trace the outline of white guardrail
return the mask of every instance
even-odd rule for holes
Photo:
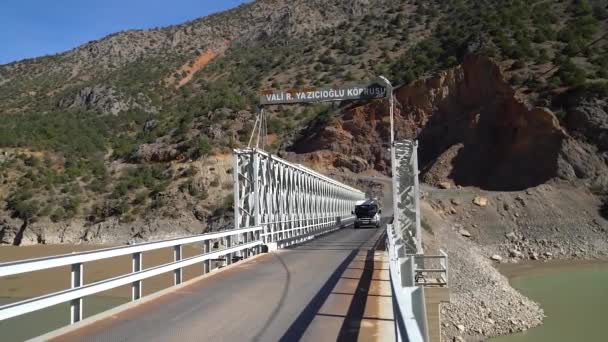
[[[169,272],[174,271],[174,285],[182,284],[182,268],[199,263],[203,263],[203,275],[211,270],[210,261],[225,256],[226,264],[230,264],[234,255],[239,252],[245,259],[250,255],[259,253],[259,249],[263,243],[263,226],[253,227],[205,234],[188,237],[123,246],[55,256],[0,263],[0,278],[26,273],[67,266],[71,266],[70,282],[72,288],[0,306],[0,321],[36,311],[70,301],[70,319],[71,325],[83,319],[83,298],[92,295],[125,285],[131,284],[133,302],[142,297],[142,280]],[[132,255],[132,272],[130,273],[88,284],[83,283],[84,263],[126,255]],[[303,242],[339,229],[353,222],[354,217],[327,217],[318,220],[322,222],[293,228],[289,238],[284,239],[278,247],[283,247]],[[145,269],[142,268],[143,253],[155,250],[173,247],[174,261]],[[187,258],[182,258],[182,246],[203,242],[203,254]],[[225,248],[211,252],[211,241],[224,238]]]
[[[393,305],[395,316],[395,323],[396,327],[397,341],[422,342],[428,341],[428,331],[426,323],[426,315],[424,295],[424,287],[416,286],[415,281],[414,260],[413,256],[406,257],[405,252],[406,247],[402,240],[396,233],[393,226],[390,223],[387,227],[387,245],[389,257],[389,268],[393,298]]]
[[[394,306],[397,341],[420,341],[429,342],[424,288],[437,286],[442,287],[448,287],[448,258],[446,253],[440,250],[440,255],[406,255],[406,246],[403,240],[397,233],[393,225],[389,224],[387,228],[387,246],[389,257],[389,265]]]
[[[0,263],[0,278],[30,272],[50,269],[65,266],[71,266],[71,288],[64,290],[0,306],[0,321],[43,309],[58,304],[70,302],[71,324],[82,320],[83,304],[82,298],[88,296],[122,286],[131,284],[132,290],[132,300],[136,300],[142,297],[142,280],[172,271],[174,272],[174,285],[180,284],[182,280],[182,268],[203,262],[203,274],[209,272],[211,266],[210,261],[225,256],[226,263],[230,264],[235,253],[241,253],[242,257],[246,258],[250,255],[259,253],[262,242],[260,234],[264,227],[257,226],[248,228],[211,233],[188,237],[109,248],[77,253],[10,262]],[[84,285],[83,278],[84,263],[104,259],[116,257],[125,255],[132,255],[132,272],[130,273]],[[142,253],[170,247],[174,250],[174,261],[145,269],[142,268]],[[204,242],[204,249],[203,254],[187,258],[182,258],[182,245]],[[225,239],[225,248],[211,252],[211,240]]]
[[[272,241],[277,241],[278,247],[285,247],[293,244],[302,242],[310,239],[342,228],[353,223],[356,217],[355,216],[343,217],[328,217],[317,220],[321,223],[297,226],[297,227],[276,232],[271,232],[261,235],[265,237],[271,236]],[[276,222],[262,223],[261,226],[264,226],[276,224]]]

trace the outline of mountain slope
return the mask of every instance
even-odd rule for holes
[[[231,201],[226,196],[229,180],[209,170],[233,148],[245,144],[251,131],[259,89],[312,85],[318,86],[372,79],[383,73],[396,84],[410,84],[416,79],[461,65],[470,53],[492,57],[504,78],[503,87],[515,87],[514,96],[522,101],[551,108],[560,120],[556,129],[584,143],[587,159],[574,158],[575,152],[569,154],[575,180],[590,164],[600,163],[606,152],[602,103],[607,92],[605,71],[608,54],[604,37],[607,31],[606,1],[430,1],[392,0],[307,1],[259,0],[233,10],[167,28],[121,32],[58,55],[0,65],[0,146],[4,152],[0,159],[0,199],[5,201],[6,232],[34,231],[39,227],[67,224],[78,218],[94,228],[113,219],[117,225],[132,224],[125,235],[140,236],[141,222],[157,220],[177,211],[206,229]],[[387,118],[381,102],[362,107],[355,103],[269,108],[269,149],[311,153],[314,146],[343,154],[318,160],[321,166],[359,172],[373,169],[388,173],[386,148]],[[420,135],[424,123],[418,117],[413,125],[400,124],[399,136],[419,137],[424,164],[430,168],[428,182],[443,151],[460,138],[433,146],[433,129]],[[341,136],[323,134],[342,115],[358,120],[349,133],[352,138],[375,132],[364,144],[355,142],[350,149],[341,150]],[[497,177],[495,181],[481,181],[478,175],[468,175],[469,180],[454,177],[461,184],[509,188]],[[550,170],[533,182],[521,182],[519,188],[543,182],[556,175],[555,165],[546,165]],[[407,115],[432,115],[402,102],[402,118],[407,121]],[[469,111],[465,103],[447,102],[442,105]],[[3,241],[16,244],[15,233],[4,233]],[[432,87],[417,87],[414,82],[411,88],[430,92]],[[593,178],[593,171],[581,179]],[[445,116],[432,119],[440,123]],[[32,241],[43,239],[33,234]]]

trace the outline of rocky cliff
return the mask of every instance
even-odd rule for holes
[[[463,186],[475,186],[483,189],[508,191],[525,189],[558,179],[606,189],[608,172],[605,141],[606,120],[605,101],[598,99],[571,105],[565,122],[560,122],[551,109],[531,106],[506,80],[498,64],[484,56],[468,55],[462,65],[401,87],[396,90],[396,107],[395,124],[397,138],[415,139],[419,141],[420,168],[424,182],[436,185],[444,181]],[[369,104],[350,105],[326,124],[314,125],[286,150],[316,158],[321,154],[333,154],[334,167],[344,167],[358,173],[368,168],[388,173],[389,155],[387,151],[389,136],[388,108],[385,102],[377,101]],[[344,163],[345,156],[357,156],[356,163]]]

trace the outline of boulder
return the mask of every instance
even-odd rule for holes
[[[486,207],[488,204],[488,200],[486,197],[478,196],[474,198],[473,203],[478,206],[481,207]]]
[[[180,153],[175,146],[158,143],[154,143],[150,144],[144,144],[140,145],[135,153],[134,157],[137,161],[145,163],[152,162],[166,162],[176,160],[180,155]]]
[[[438,185],[440,189],[449,189],[451,188],[451,184],[448,182],[440,182]]]
[[[346,168],[355,173],[360,173],[368,169],[368,162],[363,159],[355,156],[351,157],[344,156],[340,156],[335,159],[334,166],[337,167],[342,167]]]
[[[537,252],[532,252],[530,258],[533,260],[538,260],[539,258],[539,256]]]
[[[465,237],[471,237],[471,233],[467,230],[463,228],[462,227],[459,231],[460,234]]]
[[[496,254],[495,254],[491,256],[490,259],[496,261],[500,262],[502,259],[502,257],[500,255]]]
[[[15,240],[19,231],[19,226],[5,219],[0,219],[0,245],[5,244],[11,244],[15,243]]]
[[[523,254],[519,251],[515,249],[509,249],[509,255],[514,258],[521,258]]]

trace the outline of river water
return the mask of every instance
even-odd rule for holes
[[[606,330],[608,323],[608,317],[605,312],[608,307],[608,262],[577,262],[525,263],[518,265],[506,265],[501,268],[501,272],[509,277],[510,283],[523,294],[540,303],[546,314],[543,325],[522,333],[491,339],[492,342],[569,342],[575,341],[594,342],[603,342],[608,341]]]

